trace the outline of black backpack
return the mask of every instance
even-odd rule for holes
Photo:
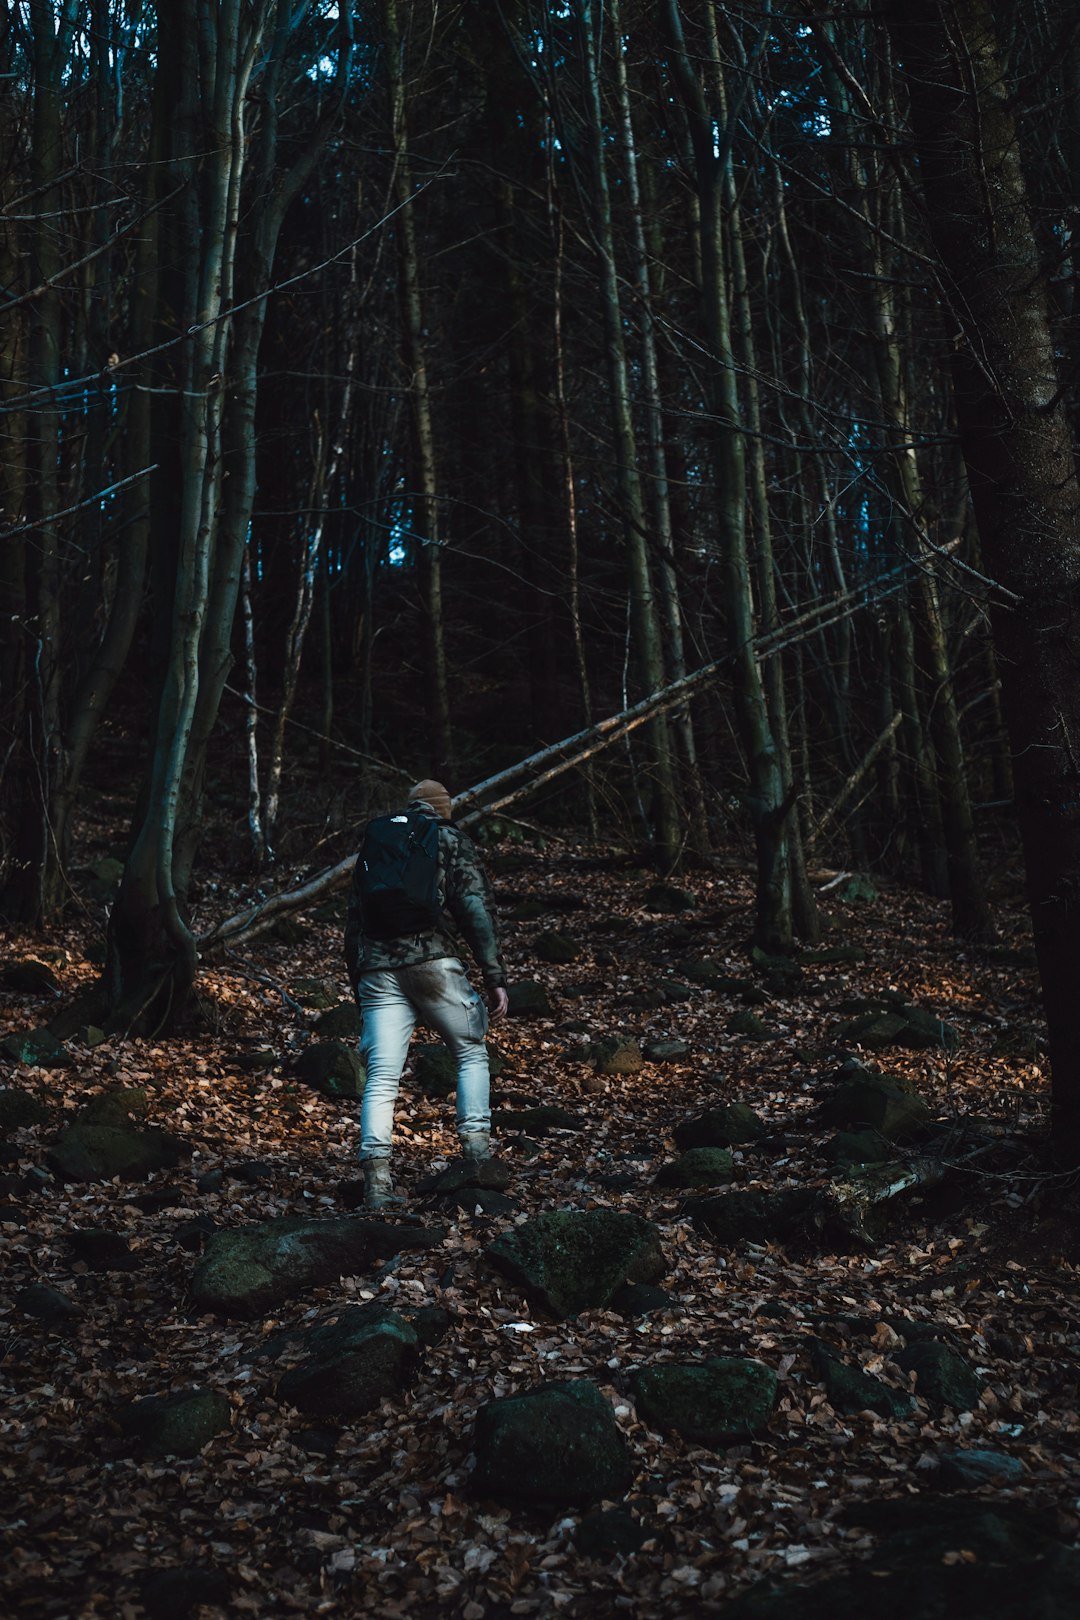
[[[442,911],[438,890],[438,823],[423,812],[411,811],[376,818],[368,824],[357,861],[356,880],[361,903],[364,933],[371,938],[384,940],[428,931],[440,925]]]

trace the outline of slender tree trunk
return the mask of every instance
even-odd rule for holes
[[[409,151],[405,76],[397,0],[382,0],[392,103],[392,123],[405,347],[419,498],[417,515],[421,526],[420,565],[424,618],[424,641],[428,700],[436,759],[430,768],[452,776],[454,755],[446,657],[442,578],[441,525],[434,428],[429,383],[423,297],[413,204],[413,185]]]
[[[905,0],[887,12],[891,34],[904,67],[931,229],[944,271],[952,315],[966,338],[954,351],[956,406],[986,568],[1018,598],[994,617],[1005,704],[1016,765],[1017,800],[1036,946],[1049,1027],[1055,1141],[1066,1163],[1080,1163],[1080,1002],[1075,983],[1080,907],[1080,522],[1076,463],[1056,370],[1045,286],[1030,216],[1012,108],[1005,94],[992,6],[985,0],[954,0],[947,13],[936,0]]]
[[[612,208],[606,156],[594,0],[576,0],[581,32],[589,151],[595,211],[594,232],[600,264],[600,290],[619,497],[628,560],[633,651],[640,679],[648,692],[664,684],[662,644],[646,537],[646,519],[639,472],[614,236]],[[668,727],[663,716],[649,726],[650,769],[654,816],[654,836],[658,860],[665,870],[672,870],[679,858],[681,846],[680,819],[675,795]]]

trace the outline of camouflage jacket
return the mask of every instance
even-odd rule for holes
[[[429,807],[414,800],[407,808],[422,808],[439,822],[438,863],[438,889],[444,912],[439,927],[418,934],[386,940],[366,938],[363,929],[363,908],[356,869],[350,893],[345,933],[345,955],[352,986],[365,971],[410,966],[437,958],[460,957],[462,936],[474,956],[487,988],[506,986],[505,968],[498,952],[491,891],[474,844],[464,832],[435,816]]]

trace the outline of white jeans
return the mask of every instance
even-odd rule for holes
[[[367,1075],[361,1106],[361,1162],[391,1156],[394,1108],[411,1035],[418,1021],[439,1034],[457,1061],[456,1113],[459,1137],[490,1130],[489,1068],[485,1040],[489,1020],[485,1003],[469,981],[460,960],[445,957],[412,966],[364,972],[358,986],[363,1023],[360,1047]]]

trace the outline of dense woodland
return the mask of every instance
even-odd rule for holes
[[[1034,1523],[1075,1534],[1075,1272],[1017,1238],[1016,1211],[1074,1210],[1080,1145],[1080,521],[1075,460],[1080,408],[1080,18],[1068,0],[744,0],[7,0],[0,17],[0,909],[9,936],[1,1011],[17,1066],[0,1111],[0,1215],[20,1299],[58,1281],[73,1297],[3,1310],[20,1543],[10,1570],[21,1614],[195,1613],[200,1601],[260,1613],[714,1613],[761,1576],[831,1569],[868,1546],[853,1501],[946,1480],[949,1445],[997,1458],[983,1482],[1035,1514],[1010,1521],[1011,1549],[1057,1569]],[[253,1374],[251,1344],[190,1302],[192,1256],[219,1226],[354,1206],[355,1101],[303,1093],[295,1077],[340,952],[340,889],[364,821],[425,774],[444,779],[494,867],[511,971],[553,997],[507,1033],[503,1128],[519,1203],[435,1201],[449,1225],[346,1286],[274,1305],[283,1334],[332,1327],[343,1301],[440,1308],[417,1389],[335,1438],[309,1429],[274,1381],[298,1340]],[[554,1364],[607,1390],[636,1460],[629,1545],[586,1553],[577,1497],[557,1522],[475,1504],[471,1422],[480,1400],[523,1388]],[[478,1269],[482,1234],[569,1204],[656,1219],[680,1302],[554,1318]],[[947,1183],[893,1238],[835,1225],[839,1183],[816,1109],[829,1065],[861,1062],[882,1018],[903,1049],[886,1060],[936,1121],[882,1173],[883,1203]],[[752,1353],[780,1370],[768,1436],[725,1453],[649,1424],[627,1366],[692,1350]],[[813,1190],[814,1234],[753,1229],[749,1249],[660,1175],[718,1089],[760,1116],[721,1174],[753,1198]],[[138,1202],[109,1176],[59,1169],[53,1137],[88,1097],[109,1129],[146,1110],[187,1138]],[[208,1384],[232,1406],[187,1472],[128,1457],[108,1403]],[[993,1572],[997,1530],[950,1526],[922,1613],[1027,1611]],[[445,1149],[446,1103],[417,1079],[404,1118],[410,1176]],[[977,1360],[981,1391],[929,1399],[918,1345],[947,1343]],[[831,1353],[884,1378],[859,1409],[817,1389]],[[55,1071],[20,1034],[60,994]],[[74,1240],[120,1221],[127,1260]],[[1068,1566],[1045,1614],[1072,1612],[1080,1574]],[[604,1068],[610,1026],[632,1047],[629,1072]],[[863,1612],[888,1582],[857,1577],[843,1600]],[[137,1270],[135,1314],[112,1272]]]

